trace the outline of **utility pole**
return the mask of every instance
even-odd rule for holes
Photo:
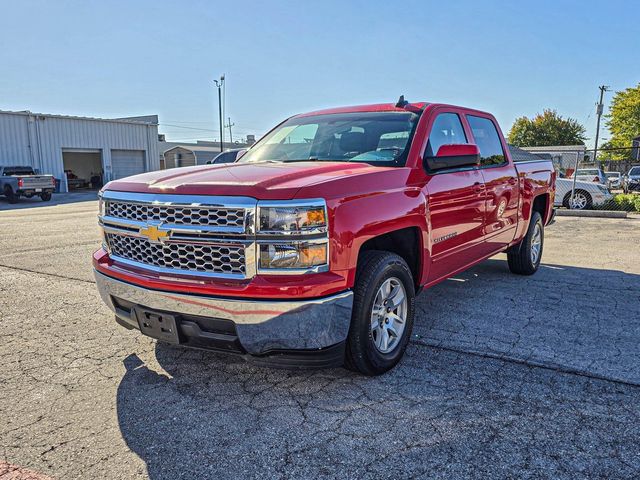
[[[231,123],[231,120],[229,116],[227,125],[224,126],[229,129],[230,143],[233,143],[232,131],[231,129],[235,124],[236,123]]]
[[[605,92],[609,90],[609,86],[602,85],[599,87],[600,93],[599,103],[597,105],[597,124],[595,140],[594,151],[594,163],[597,167],[597,159],[598,145],[601,117],[603,113],[603,97]]]
[[[222,101],[222,97],[221,90],[224,84],[225,77],[223,73],[219,80],[213,80],[218,90],[218,95],[219,117],[220,141],[220,152],[224,151],[224,147],[223,144],[224,140],[223,133],[223,128],[224,124],[223,124]]]

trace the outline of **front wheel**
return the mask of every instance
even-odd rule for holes
[[[544,227],[542,218],[539,212],[533,212],[527,232],[525,236],[520,243],[511,248],[507,253],[508,263],[509,268],[512,273],[523,275],[532,275],[538,270],[541,260],[543,250],[544,238]]]
[[[407,263],[399,256],[390,252],[376,251],[365,251],[359,261],[354,292],[354,303],[350,331],[348,336],[345,363],[348,368],[367,375],[379,375],[393,368],[402,358],[410,337],[413,325],[415,292],[413,277]]]

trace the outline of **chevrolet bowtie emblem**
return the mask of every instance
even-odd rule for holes
[[[149,241],[153,243],[160,243],[164,239],[170,237],[172,231],[168,230],[164,230],[158,225],[148,225],[140,229],[139,232],[142,235],[148,238]]]

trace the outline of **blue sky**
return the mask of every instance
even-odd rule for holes
[[[227,78],[226,111],[235,124],[234,134],[264,133],[277,122],[294,113],[332,106],[393,101],[402,93],[409,99],[446,102],[492,111],[506,131],[517,116],[531,116],[547,107],[583,122],[594,139],[597,86],[604,83],[620,90],[640,82],[640,1],[540,1],[530,2],[468,1],[241,1],[61,1],[0,0],[0,109],[108,117],[149,114],[160,114],[161,131],[174,141],[217,138],[217,99],[212,80],[224,72]]]

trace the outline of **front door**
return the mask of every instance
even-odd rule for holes
[[[482,247],[486,197],[483,177],[481,171],[476,167],[464,167],[435,172],[429,176],[425,187],[428,193],[431,224],[431,263],[428,281],[434,281],[446,276],[478,259]],[[425,155],[433,155],[441,145],[469,143],[458,114],[451,112],[438,113],[431,129]]]

